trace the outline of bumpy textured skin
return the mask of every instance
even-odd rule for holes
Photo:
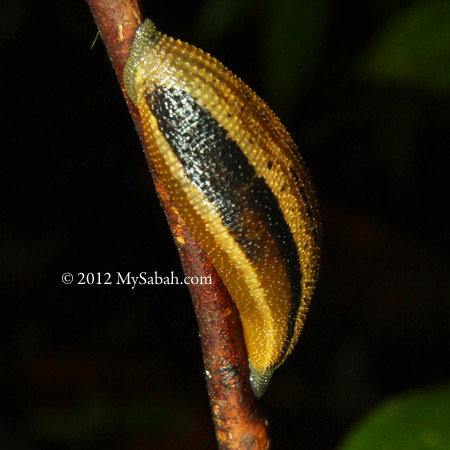
[[[211,259],[236,304],[240,314],[249,357],[252,387],[257,397],[263,394],[275,369],[281,365],[292,350],[301,332],[318,273],[320,241],[320,227],[316,197],[307,172],[291,138],[277,117],[257,95],[218,61],[201,50],[159,33],[152,22],[146,20],[137,31],[130,57],[124,70],[124,82],[128,94],[139,110],[150,155],[156,169],[167,188],[174,204],[194,236]]]

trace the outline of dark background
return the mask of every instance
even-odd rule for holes
[[[287,0],[268,2],[206,0],[199,2],[142,2],[144,12],[163,32],[193,43],[214,54],[271,104],[293,135],[309,167],[320,198],[324,230],[322,274],[302,337],[293,355],[276,373],[261,403],[271,424],[273,447],[283,449],[334,449],[352,425],[378,403],[393,394],[445,382],[449,377],[450,314],[448,184],[450,125],[450,35],[448,2]],[[0,449],[188,449],[216,447],[204,379],[198,331],[187,288],[176,286],[93,286],[61,283],[62,273],[99,272],[182,274],[176,250],[159,206],[138,139],[101,39],[89,50],[97,31],[85,2],[73,0],[43,2],[7,0],[0,5],[0,41],[2,58],[1,209],[1,293],[3,298],[0,379]]]

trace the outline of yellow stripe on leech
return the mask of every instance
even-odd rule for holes
[[[279,318],[273,317],[274,311],[270,306],[269,292],[263,286],[264,280],[261,279],[265,271],[261,271],[253,266],[223,223],[215,207],[191,183],[187,182],[183,167],[171,148],[158,128],[157,120],[151,113],[145,101],[142,89],[139,89],[139,109],[145,126],[145,135],[157,172],[170,192],[173,202],[193,234],[199,241],[203,249],[208,255],[221,276],[239,310],[243,323],[247,348],[252,366],[262,372],[278,360],[280,351],[280,335],[285,336],[287,331],[280,330],[280,320],[286,326],[285,317]]]

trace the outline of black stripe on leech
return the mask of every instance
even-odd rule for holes
[[[250,260],[257,260],[263,243],[255,239],[249,239],[255,230],[251,220],[252,211],[256,211],[274,237],[280,253],[286,264],[292,294],[287,336],[280,360],[284,357],[294,333],[296,319],[301,297],[301,273],[296,246],[291,232],[285,220],[277,199],[263,178],[257,176],[255,170],[235,141],[229,138],[225,129],[216,121],[187,94],[178,90],[159,87],[146,97],[147,104],[157,120],[159,128],[184,167],[186,175],[205,197],[217,207],[223,222]]]

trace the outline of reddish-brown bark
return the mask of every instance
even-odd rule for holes
[[[165,212],[187,276],[211,276],[212,285],[190,284],[190,290],[200,331],[205,368],[206,378],[218,443],[220,449],[269,449],[269,440],[267,432],[267,422],[259,411],[249,383],[248,358],[238,312],[219,276],[199,245],[187,229],[183,221],[173,206],[168,193],[158,177],[148,156],[138,111],[130,101],[124,91],[127,102],[145,151],[150,168],[161,203]],[[136,0],[87,0],[104,42],[123,91],[122,70],[127,60],[136,29],[143,20]]]

